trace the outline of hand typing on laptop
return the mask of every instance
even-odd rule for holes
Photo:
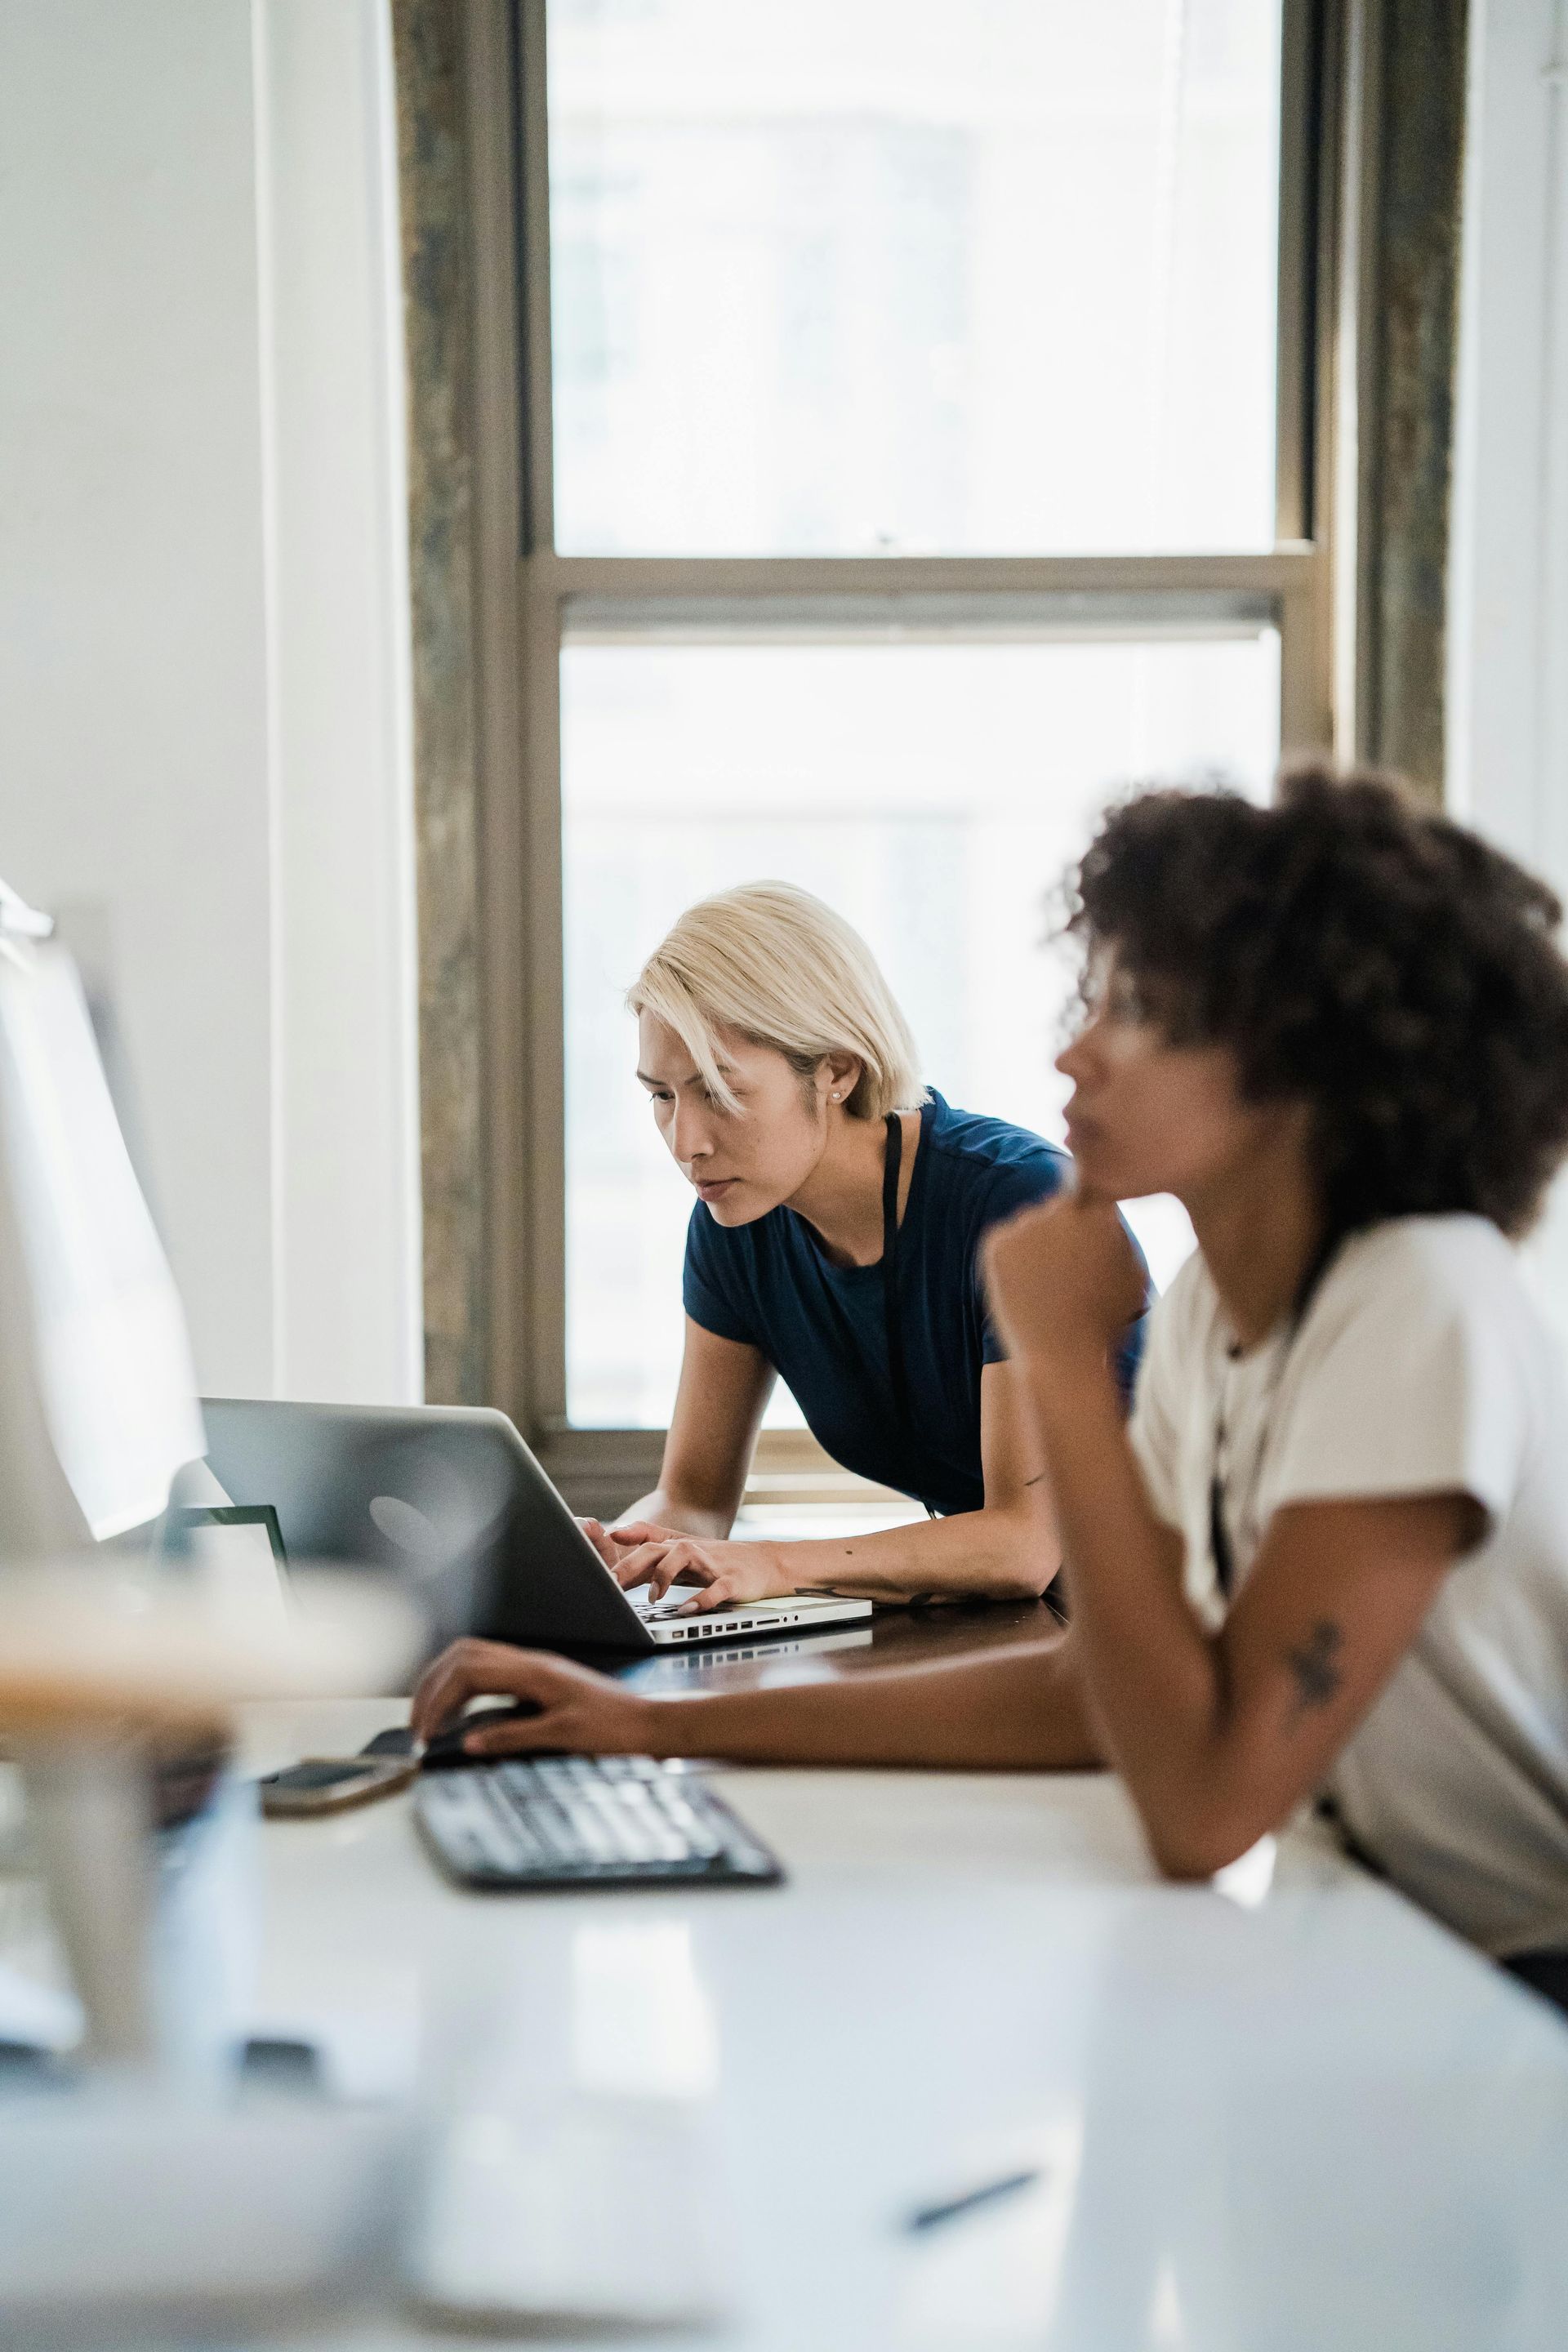
[[[576,1524],[605,1564],[616,1572],[620,1555],[617,1550],[612,1534],[598,1518],[591,1517],[577,1517]]]
[[[596,1553],[638,1605],[664,1602],[673,1585],[690,1585],[701,1590],[662,1613],[695,1613],[738,1603],[784,1597],[797,1590],[785,1570],[778,1545],[702,1538],[643,1518],[609,1528],[595,1517],[576,1521]]]
[[[781,1549],[776,1544],[698,1538],[644,1519],[604,1531],[616,1550],[612,1558],[595,1542],[624,1590],[645,1588],[650,1604],[663,1601],[675,1584],[700,1589],[679,1606],[687,1613],[785,1596],[796,1589],[784,1564]]]

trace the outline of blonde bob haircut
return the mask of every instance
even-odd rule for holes
[[[730,1084],[719,1033],[728,1030],[781,1053],[803,1078],[813,1076],[826,1055],[839,1050],[859,1057],[863,1070],[845,1107],[849,1116],[869,1120],[918,1108],[926,1099],[910,1031],[869,949],[851,926],[815,896],[784,882],[762,881],[719,893],[687,909],[647,962],[626,1000],[632,1013],[650,1013],[679,1036],[716,1102],[732,1114],[741,1108]]]

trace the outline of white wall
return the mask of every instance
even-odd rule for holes
[[[261,206],[263,353],[272,565],[275,1017],[281,1046],[274,1099],[275,1356],[279,1393],[334,1399],[415,1400],[423,1392],[406,477],[394,72],[386,0],[256,0]]]
[[[397,1398],[418,1393],[418,1236],[398,343],[386,28],[379,0],[0,0],[0,872],[38,904],[85,903],[103,913],[155,1193],[208,1390]]]
[[[125,1028],[162,1210],[192,1316],[204,1377],[266,1389],[272,1378],[268,697],[249,9],[238,0],[3,0],[0,9],[0,871],[36,903],[86,899],[108,908]]]
[[[1454,808],[1545,876],[1568,900],[1568,0],[1473,0],[1451,595],[1448,786]],[[1568,1189],[1561,1186],[1534,1252],[1550,1308],[1568,1337]]]

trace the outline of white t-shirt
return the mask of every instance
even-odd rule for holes
[[[1497,1955],[1568,1944],[1568,1412],[1558,1350],[1525,1291],[1510,1244],[1480,1217],[1448,1215],[1391,1220],[1341,1245],[1294,1336],[1281,1330],[1237,1360],[1228,1355],[1232,1336],[1202,1255],[1193,1256],[1152,1310],[1131,1425],[1132,1443],[1154,1511],[1184,1537],[1186,1596],[1211,1629],[1226,1613],[1211,1555],[1209,1513],[1218,1428],[1223,1415],[1226,1520],[1239,1588],[1275,1509],[1307,1500],[1466,1492],[1487,1512],[1488,1535],[1449,1571],[1415,1641],[1332,1769],[1326,1787],[1352,1836],[1402,1889],[1471,1940]]]

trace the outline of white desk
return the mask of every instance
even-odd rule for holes
[[[265,2001],[276,2022],[356,2020],[361,2063],[405,2065],[416,2033],[437,2072],[482,2046],[496,2101],[573,2083],[710,2095],[732,2212],[739,2317],[721,2340],[767,2352],[879,2352],[881,2347],[1041,2347],[1076,2352],[1559,2352],[1568,2338],[1568,2033],[1557,2019],[1308,1835],[1285,1841],[1272,1890],[1259,1907],[1152,1883],[1126,1801],[1110,1779],[728,1772],[721,1784],[790,1868],[785,1891],[618,1897],[471,1897],[444,1886],[415,1842],[405,1799],[331,1821],[268,1829]],[[353,1747],[395,1713],[389,1703],[254,1712],[247,1731],[255,1767]],[[1047,2188],[914,2240],[897,2226],[909,2208],[1007,2170],[1021,2142],[1048,2160]],[[310,2337],[313,2352],[451,2343],[392,2317]],[[656,2180],[647,2193],[679,2211],[681,2182]]]

